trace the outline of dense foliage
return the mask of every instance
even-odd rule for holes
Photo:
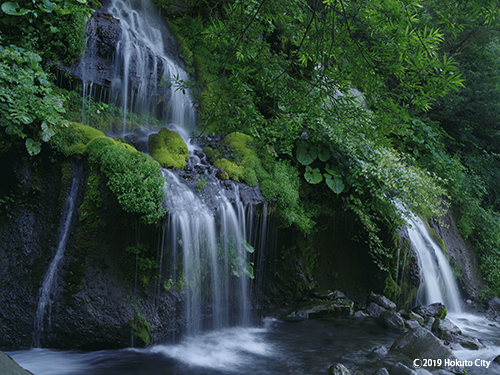
[[[188,64],[195,68],[200,78],[201,121],[205,131],[227,133],[237,130],[253,136],[261,145],[261,154],[274,155],[283,167],[288,185],[297,191],[297,216],[285,223],[310,231],[315,216],[328,213],[328,202],[341,201],[344,208],[354,211],[363,225],[375,260],[385,270],[391,250],[384,247],[380,231],[382,227],[395,229],[401,221],[393,203],[396,198],[410,209],[426,216],[441,215],[451,202],[455,207],[459,226],[464,236],[473,238],[483,257],[483,271],[493,292],[500,293],[500,274],[496,259],[500,259],[500,243],[496,237],[498,230],[498,131],[498,44],[496,29],[498,6],[490,1],[401,2],[389,0],[350,2],[339,0],[313,1],[238,1],[186,0],[180,15],[170,17],[171,28],[179,35],[180,47]],[[288,206],[279,194],[290,189],[267,183],[261,184],[264,192],[277,198],[283,214]],[[169,9],[173,3],[168,0],[157,0],[159,5]]]
[[[6,47],[0,46],[0,124],[2,136],[0,140],[0,152],[4,152],[17,142],[23,139],[26,148],[30,155],[35,155],[40,152],[42,142],[47,142],[57,131],[64,124],[63,117],[64,110],[62,104],[64,99],[55,93],[47,75],[43,70],[40,64],[41,58],[35,53],[13,45]]]

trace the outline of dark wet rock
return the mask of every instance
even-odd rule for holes
[[[329,316],[342,315],[348,315],[352,313],[353,302],[346,300],[342,302],[336,301],[328,301],[317,303],[310,303],[294,311],[285,317],[285,321],[295,321],[309,319],[320,318]]]
[[[420,324],[424,324],[424,318],[418,314],[409,309],[404,309],[406,310],[401,310],[400,313],[403,318],[407,320],[414,320],[420,323]]]
[[[312,297],[320,299],[328,299],[333,297],[333,293],[332,291],[320,288],[313,288],[309,293],[311,296]]]
[[[391,367],[390,372],[391,375],[418,375],[417,372],[410,368],[400,362],[397,363]]]
[[[472,338],[464,336],[459,333],[451,331],[443,331],[438,334],[439,338],[447,342],[452,343],[456,343],[460,344],[464,348],[472,350],[479,350],[483,346],[477,338]]]
[[[387,310],[391,311],[395,311],[396,309],[396,304],[383,295],[377,294],[372,294],[367,297],[367,304],[374,303],[382,307]]]
[[[441,303],[437,302],[426,306],[424,305],[413,308],[412,311],[423,317],[426,320],[431,317],[438,318],[445,318],[447,314],[446,307]]]
[[[488,301],[488,307],[494,311],[500,311],[500,298],[496,297],[494,297]]]
[[[377,320],[380,325],[391,330],[395,331],[400,332],[404,331],[405,327],[405,322],[403,318],[402,318],[400,314],[393,311],[383,311],[379,316]]]
[[[415,320],[407,320],[405,323],[406,327],[409,328],[413,329],[418,328],[422,326],[420,323]]]
[[[439,336],[442,332],[447,331],[452,332],[457,334],[461,334],[461,331],[459,327],[455,325],[452,321],[446,318],[437,318],[432,325],[432,332],[436,334],[439,338]]]
[[[493,359],[493,362],[500,365],[500,355],[499,355]]]
[[[352,375],[351,372],[342,364],[338,363],[329,367],[328,371],[328,375]]]
[[[0,373],[3,375],[33,375],[32,373],[26,370],[17,364],[11,357],[0,351]]]
[[[369,304],[367,308],[367,313],[371,316],[375,317],[379,317],[381,313],[387,311],[386,309],[377,304],[372,302],[372,303]]]
[[[452,351],[447,347],[434,335],[428,330],[424,328],[418,328],[409,330],[400,335],[395,341],[391,347],[391,351],[399,352],[407,356],[410,360],[426,358],[427,359],[440,359],[443,361],[446,359],[456,359],[454,356]]]
[[[380,369],[376,371],[376,372],[372,374],[374,375],[390,375],[387,369],[385,368],[380,368]]]
[[[362,310],[359,310],[354,313],[354,317],[359,318],[371,316],[369,314]]]
[[[381,346],[374,348],[368,355],[368,357],[377,361],[379,361],[387,356],[388,352],[387,348],[383,346]]]

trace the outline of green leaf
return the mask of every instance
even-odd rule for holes
[[[323,178],[323,177],[319,169],[320,168],[316,168],[312,169],[309,165],[306,169],[304,176],[307,182],[311,184],[317,184],[321,182]]]
[[[41,143],[30,138],[27,138],[25,143],[27,150],[31,157],[32,156],[37,155],[41,150]]]
[[[247,253],[254,253],[255,251],[254,247],[249,244],[249,243],[245,241],[245,246]]]
[[[324,174],[325,178],[325,181],[327,185],[332,191],[338,195],[339,194],[343,191],[345,187],[343,183],[341,178],[336,176],[333,179],[332,176],[328,174]]]
[[[340,176],[340,173],[337,167],[330,166],[329,164],[326,164],[325,169],[325,171],[331,175],[336,176]]]
[[[18,12],[17,8],[19,8],[19,5],[15,2],[6,2],[2,4],[1,8],[3,12],[9,15],[20,16],[24,15],[31,11],[27,10],[29,9],[20,9]]]
[[[321,161],[324,162],[328,161],[331,155],[329,148],[324,148],[319,152],[318,156]]]
[[[306,166],[310,164],[316,159],[317,155],[316,150],[311,147],[310,149],[307,143],[303,143],[298,146],[296,153],[297,160],[303,165],[307,165]]]
[[[42,127],[41,137],[44,142],[48,142],[49,141],[51,137],[55,135],[55,131],[50,127],[49,127],[45,121],[42,124],[41,129]]]

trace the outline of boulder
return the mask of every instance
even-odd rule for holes
[[[343,365],[339,363],[332,365],[328,370],[328,375],[352,375],[350,371]]]
[[[348,300],[342,301],[326,301],[317,303],[309,304],[299,309],[294,311],[285,317],[285,321],[297,321],[309,319],[320,318],[329,316],[340,315],[350,315],[352,312],[353,302]]]
[[[432,332],[436,334],[439,337],[440,334],[445,331],[449,331],[454,333],[461,334],[461,331],[459,327],[455,325],[452,321],[446,318],[437,318],[432,325]]]
[[[493,310],[496,311],[500,311],[500,298],[496,297],[494,297],[488,301],[488,307]]]
[[[418,375],[417,372],[411,369],[405,365],[400,362],[397,363],[391,367],[390,372],[391,375]]]
[[[387,356],[388,352],[387,348],[384,347],[384,346],[380,346],[375,348],[368,354],[369,359],[370,358],[378,361]]]
[[[475,350],[479,350],[483,346],[477,338],[472,338],[463,336],[458,333],[450,331],[443,331],[437,336],[441,339],[450,343],[456,343],[460,344],[464,348]]]
[[[399,352],[410,358],[410,360],[426,358],[427,359],[441,359],[442,365],[438,367],[444,368],[444,359],[456,359],[451,350],[447,347],[434,335],[428,330],[424,328],[417,328],[415,329],[411,329],[403,333],[396,339],[391,348],[391,351]]]
[[[376,371],[376,372],[372,374],[374,375],[390,375],[387,369],[385,368],[380,368],[380,369]]]
[[[408,328],[415,329],[421,327],[422,325],[418,322],[414,320],[409,320],[405,322],[406,327]]]
[[[402,318],[400,314],[393,311],[384,311],[379,315],[378,319],[378,323],[382,326],[391,330],[395,331],[400,332],[404,331],[405,327],[405,322],[403,318]]]
[[[404,309],[406,310],[401,310],[400,313],[403,318],[407,320],[414,320],[418,322],[422,325],[424,324],[424,318],[418,314],[409,309]]]
[[[367,311],[369,315],[375,317],[379,317],[382,312],[387,311],[386,309],[377,304],[372,302],[372,303],[369,304],[367,308]]]
[[[438,302],[439,303],[434,303],[427,306],[419,306],[411,310],[421,316],[426,320],[431,317],[438,318],[445,318],[447,314],[446,306]]]
[[[493,362],[500,365],[500,355],[499,355],[493,359]]]
[[[394,311],[396,311],[396,304],[383,295],[376,294],[372,294],[368,296],[367,300],[367,304],[374,303],[382,307],[387,310]]]
[[[361,318],[369,316],[370,315],[366,313],[366,312],[362,310],[359,310],[354,313],[354,317],[359,318]]]

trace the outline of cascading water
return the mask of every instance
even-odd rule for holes
[[[221,189],[217,201],[216,213],[211,212],[198,196],[185,185],[180,180],[172,171],[163,170],[168,191],[165,203],[169,210],[166,244],[172,257],[169,273],[176,284],[176,288],[186,290],[186,305],[187,331],[191,334],[201,332],[203,318],[209,315],[213,316],[211,328],[218,329],[232,324],[247,325],[249,321],[249,313],[250,309],[248,280],[245,273],[247,262],[247,243],[244,229],[245,225],[244,207],[235,192],[236,210]],[[232,295],[237,292],[236,302],[231,305]],[[238,312],[234,315],[230,314],[231,309]],[[236,321],[231,320],[232,315]]]
[[[32,346],[36,348],[41,346],[40,345],[44,328],[44,318],[47,308],[49,313],[49,324],[50,326],[51,299],[51,295],[57,275],[57,271],[59,264],[63,257],[67,242],[73,216],[76,210],[75,203],[77,197],[80,180],[80,175],[79,171],[75,171],[70,189],[65,201],[64,212],[62,220],[60,224],[59,233],[59,240],[55,255],[49,266],[43,280],[42,285],[39,291],[39,300],[34,323]]]
[[[412,214],[408,219],[409,229],[409,234],[412,246],[418,255],[422,277],[423,281],[419,290],[418,297],[423,303],[428,304],[436,302],[442,302],[450,312],[461,313],[461,308],[460,297],[457,285],[450,266],[442,250],[432,238],[423,222]]]
[[[101,90],[98,99],[105,100],[121,108],[122,119],[121,124],[110,124],[108,133],[122,136],[135,130],[131,115],[140,115],[144,119],[149,116],[154,117],[166,124],[175,124],[182,137],[186,139],[189,132],[193,130],[196,123],[192,97],[188,89],[183,89],[182,84],[189,81],[187,73],[181,68],[180,63],[173,57],[174,51],[167,51],[174,44],[166,39],[169,34],[159,10],[148,0],[111,0],[104,6],[110,15],[119,22],[121,33],[114,50],[113,68],[102,77],[96,64],[96,58],[94,50],[98,50],[98,36],[89,39],[86,56],[82,59],[80,67],[83,84],[83,99],[82,122],[87,118],[87,96],[95,96],[98,87],[110,85],[110,90]],[[92,18],[89,23],[89,34],[95,33]]]

